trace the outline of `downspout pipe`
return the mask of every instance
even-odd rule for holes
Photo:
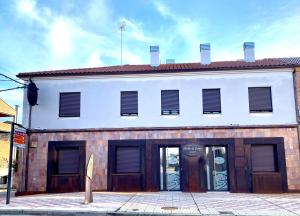
[[[298,108],[298,104],[299,102],[297,92],[297,73],[298,73],[295,68],[293,72],[293,79],[294,95],[295,105],[296,121],[298,126],[297,129],[297,133],[298,141],[299,153],[300,151],[300,135],[299,137],[300,132],[299,117],[299,112],[300,110]],[[299,87],[300,89],[300,86]]]

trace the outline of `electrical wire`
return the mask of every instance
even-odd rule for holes
[[[0,90],[0,92],[8,91],[13,90],[19,89],[26,88],[26,86],[19,86],[17,87],[11,88]]]
[[[26,85],[26,84],[23,83],[18,81],[18,80],[8,77],[8,76],[1,73],[0,74],[0,75],[6,78],[19,84],[27,86]]]

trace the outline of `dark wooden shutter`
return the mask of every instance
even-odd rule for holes
[[[138,147],[117,147],[116,150],[116,172],[119,173],[133,173],[140,172],[140,148]]]
[[[221,113],[221,102],[220,93],[220,89],[204,89],[202,90],[203,104],[203,112],[204,114]]]
[[[271,88],[269,87],[250,87],[248,88],[249,100],[249,106],[250,112],[272,112],[272,103]]]
[[[179,90],[162,90],[161,93],[161,109],[162,115],[178,115],[179,113]]]
[[[276,171],[275,160],[275,155],[274,146],[272,145],[252,145],[251,147],[251,151],[252,171],[255,172],[274,172]]]
[[[59,117],[80,117],[80,92],[67,92],[63,93],[60,93],[59,110]]]
[[[56,174],[72,174],[79,173],[80,160],[79,155],[79,149],[60,149],[57,151],[58,155],[58,173]]]
[[[132,115],[137,116],[138,114],[138,92],[136,91],[122,91],[121,94],[121,116],[128,116]]]

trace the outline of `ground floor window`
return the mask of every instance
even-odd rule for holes
[[[252,171],[255,172],[276,172],[277,170],[275,156],[276,150],[274,145],[252,145],[251,149],[251,153]]]
[[[77,148],[67,148],[59,149],[58,147],[57,152],[58,157],[57,160],[57,174],[74,174],[79,173],[80,162],[79,157],[79,149]]]
[[[116,173],[135,173],[140,172],[140,148],[138,147],[117,147],[116,150]]]

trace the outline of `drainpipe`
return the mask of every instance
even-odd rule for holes
[[[26,161],[25,168],[26,172],[25,173],[25,191],[28,192],[28,185],[29,169],[29,157],[30,141],[31,143],[30,139],[31,131],[30,132],[31,128],[31,121],[32,107],[33,106],[29,105],[29,109],[28,124],[28,133],[27,150]]]
[[[299,111],[298,107],[298,104],[299,100],[298,102],[297,87],[297,80],[296,82],[297,76],[296,78],[297,74],[295,73],[297,73],[296,69],[294,69],[293,74],[293,82],[294,92],[295,108],[296,114],[297,130],[298,143],[299,149],[299,153],[300,151],[300,135],[299,137],[300,132],[299,117],[300,112],[299,114],[300,109]]]

